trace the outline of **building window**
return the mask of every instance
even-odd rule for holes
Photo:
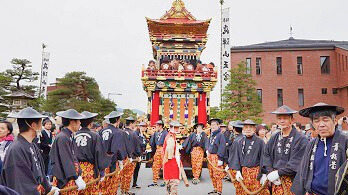
[[[256,58],[256,75],[261,75],[261,58]]]
[[[251,58],[247,58],[246,61],[246,68],[247,68],[246,72],[247,74],[251,74]]]
[[[342,62],[343,72],[345,68],[344,57],[342,54]]]
[[[277,103],[278,107],[282,106],[283,104],[283,90],[281,89],[277,89]]]
[[[321,73],[324,74],[329,74],[330,72],[330,57],[328,56],[322,56],[320,57],[321,65]]]
[[[262,102],[262,89],[257,89],[257,94],[259,98],[260,102]]]
[[[304,106],[304,90],[302,89],[298,89],[298,102],[300,107]]]
[[[340,60],[341,58],[340,59],[340,54],[337,54],[338,67],[339,67],[342,72],[342,68]]]
[[[282,74],[282,58],[281,57],[277,57],[276,59],[277,67],[277,74]]]
[[[332,91],[333,94],[338,94],[338,88],[333,88]]]
[[[322,94],[327,94],[327,88],[322,88]]]
[[[13,105],[20,105],[20,103],[21,105],[20,100],[14,100],[13,103]]]
[[[301,75],[303,74],[303,70],[302,57],[297,57],[297,72],[300,76]]]

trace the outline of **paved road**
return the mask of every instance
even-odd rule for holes
[[[180,183],[178,189],[179,195],[193,194],[196,195],[205,195],[209,192],[213,190],[212,182],[211,181],[209,175],[208,169],[204,168],[202,174],[201,178],[201,182],[197,185],[193,185],[191,182],[191,178],[190,180],[189,178],[190,186],[186,188],[182,180]],[[165,194],[165,188],[163,187],[147,187],[148,184],[152,183],[152,172],[151,168],[145,168],[144,165],[141,168],[139,173],[138,184],[141,188],[142,189],[130,189],[137,195]],[[232,184],[232,183],[223,181],[223,194],[228,194],[230,195],[235,194],[235,189]],[[163,183],[163,180],[160,180],[159,183]]]

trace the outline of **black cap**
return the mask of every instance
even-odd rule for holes
[[[87,119],[96,117],[98,114],[97,113],[93,113],[86,111],[84,111],[80,114],[84,115],[84,118],[82,119]]]
[[[271,112],[271,114],[282,115],[291,115],[297,113],[297,111],[292,109],[289,107],[285,105],[284,105],[280,107],[275,111]]]
[[[117,118],[123,115],[123,113],[121,112],[113,111],[111,112],[103,118],[106,118],[104,119]]]
[[[220,125],[222,122],[222,120],[218,118],[213,118],[209,120],[209,124],[211,124],[212,121],[215,121],[219,123]]]
[[[253,126],[257,125],[255,122],[250,119],[248,119],[243,122],[241,123],[244,125],[255,125]]]
[[[196,123],[193,127],[195,130],[199,125],[203,126],[204,129],[205,125],[202,123]]]
[[[164,125],[163,121],[162,120],[158,120],[155,124]]]
[[[41,118],[46,118],[47,116],[41,114],[32,108],[30,107],[28,107],[21,110],[21,111],[15,114],[10,116],[9,114],[8,118],[26,118],[30,119]]]
[[[126,118],[126,121],[135,121],[135,119],[131,116],[130,116]]]
[[[57,114],[56,112],[57,116],[61,116],[60,117],[69,119],[76,120],[84,119],[85,116],[79,113],[75,110],[73,109],[69,109],[69,110],[57,112]]]
[[[335,112],[336,115],[342,114],[345,110],[344,108],[339,106],[326,104],[321,102],[322,103],[318,103],[310,107],[306,108],[303,109],[299,111],[299,114],[304,117],[309,117],[310,113],[312,113],[318,111],[322,111],[327,110]]]

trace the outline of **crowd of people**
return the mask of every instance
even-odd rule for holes
[[[29,107],[11,116],[18,123],[19,134],[14,136],[12,122],[0,121],[0,194],[115,194],[119,191],[123,194],[135,194],[130,190],[141,188],[137,183],[143,155],[151,154],[153,181],[147,187],[164,186],[168,195],[177,194],[177,188],[181,178],[187,183],[179,151],[183,150],[190,155],[193,175],[192,184],[199,185],[204,160],[207,160],[209,172],[214,190],[207,194],[222,194],[223,180],[230,180],[236,188],[236,194],[247,194],[243,185],[251,191],[259,190],[259,194],[334,194],[347,189],[346,184],[341,182],[347,168],[348,130],[342,130],[343,123],[348,123],[347,117],[336,117],[345,111],[342,107],[320,103],[312,106],[301,110],[298,114],[309,119],[303,131],[301,124],[294,121],[294,115],[298,112],[284,105],[273,112],[276,122],[267,127],[264,123],[259,125],[249,119],[242,121],[228,121],[226,126],[221,119],[214,118],[209,120],[207,125],[200,123],[195,124],[183,143],[178,142],[176,134],[181,134],[182,125],[176,121],[165,122],[161,120],[157,121],[154,128],[132,117],[126,118],[125,123],[120,123],[123,113],[114,111],[104,117],[105,121],[100,125],[94,121],[98,114],[85,111],[80,113],[73,109],[59,112],[55,121]],[[162,168],[164,183],[158,184]],[[70,190],[75,185],[78,190]]]
[[[209,64],[204,64],[199,60],[193,62],[189,60],[181,60],[177,58],[175,58],[171,60],[168,58],[164,58],[159,65],[160,66],[157,66],[155,61],[151,60],[149,61],[147,70],[176,70],[180,72],[184,71],[188,71],[205,72],[214,71],[215,66],[213,62],[207,63]]]

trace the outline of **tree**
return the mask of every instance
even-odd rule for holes
[[[38,80],[38,76],[39,74],[38,72],[34,72],[31,70],[32,66],[30,61],[26,59],[22,59],[12,58],[11,62],[13,69],[10,69],[6,70],[6,75],[10,76],[12,79],[11,84],[15,85],[11,87],[11,91],[15,91],[22,90],[28,92],[34,93],[37,87],[38,86],[30,85],[21,85],[21,81],[33,82],[37,80]]]
[[[219,111],[220,111],[219,107],[215,106],[216,107],[210,107],[210,118],[217,118],[218,116]]]
[[[0,97],[1,97],[8,94],[9,93],[10,85],[12,78],[8,76],[3,72],[0,72]],[[5,105],[7,104],[6,100],[0,99],[0,118],[1,118],[6,116],[7,115],[2,113],[10,109]]]
[[[251,119],[258,123],[262,123],[261,115],[263,111],[261,102],[257,94],[256,88],[255,87],[257,82],[252,79],[252,75],[246,73],[248,69],[245,65],[245,62],[240,62],[237,66],[230,71],[231,73],[230,83],[225,87],[225,90],[222,96],[222,103],[221,105],[222,109],[217,114],[218,117],[225,120],[242,120]]]
[[[4,72],[0,72],[0,96],[1,96],[5,95],[9,93],[10,85],[12,80],[13,79]]]
[[[43,110],[54,113],[54,115],[57,111],[66,110],[72,108],[80,112],[85,111],[95,112],[99,114],[98,118],[101,119],[111,111],[115,110],[116,104],[112,101],[103,97],[99,89],[99,86],[94,78],[87,76],[85,72],[69,72],[62,78],[61,78],[57,84],[57,89],[52,91],[48,93],[47,101],[43,105]]]
[[[137,114],[132,111],[133,110],[128,109],[124,109],[123,112],[124,113],[121,118],[121,122],[124,122],[125,124],[126,118],[127,118],[131,116],[135,119],[137,119]]]

